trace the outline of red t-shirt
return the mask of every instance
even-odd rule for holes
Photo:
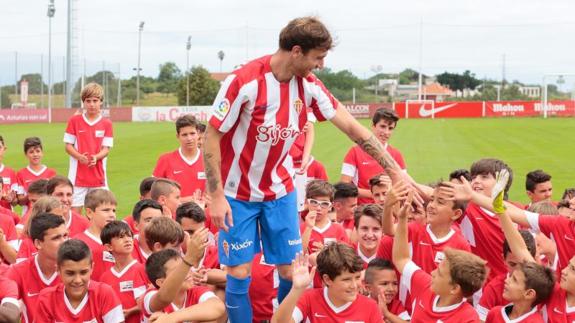
[[[74,309],[65,293],[63,284],[58,285],[44,290],[40,293],[38,304],[38,311],[35,323],[72,322],[82,322],[115,323],[124,321],[124,317],[121,303],[111,287],[105,284],[93,281],[89,281],[88,291],[80,304]]]
[[[101,151],[102,147],[113,147],[113,132],[112,123],[109,119],[99,116],[95,121],[90,121],[83,115],[73,115],[69,120],[64,136],[64,142],[73,145],[80,154],[87,154],[91,157]],[[74,186],[83,187],[107,187],[106,164],[107,158],[98,160],[95,166],[89,166],[78,162],[78,160],[70,156],[69,174],[68,177]]]
[[[150,254],[146,253],[139,245],[146,242],[141,242],[139,238],[140,238],[139,235],[135,235],[133,239],[134,247],[134,249],[131,256],[141,264],[145,265],[146,261],[150,255]]]
[[[400,319],[408,321],[412,319],[411,318],[410,315],[401,302],[396,298],[394,298],[391,303],[391,304],[388,305],[388,310],[393,314],[399,317]]]
[[[202,286],[195,286],[187,291],[185,302],[184,306],[181,308],[186,308],[204,302],[213,297],[218,297],[206,287]],[[145,323],[149,322],[149,318],[154,313],[151,311],[150,304],[152,297],[159,291],[155,288],[151,288],[146,291],[142,297],[142,301],[140,305],[142,316],[143,317],[142,322]],[[181,310],[173,303],[164,308],[163,313],[170,313]]]
[[[88,246],[92,252],[93,266],[93,271],[91,277],[92,280],[99,281],[102,274],[111,268],[114,264],[114,257],[110,252],[106,251],[101,241],[100,237],[95,236],[87,230],[73,237],[75,239],[81,240],[85,242]]]
[[[212,127],[223,134],[220,142],[221,152],[221,175],[225,195],[243,201],[266,201],[278,199],[294,190],[294,176],[293,162],[288,156],[289,150],[308,120],[308,108],[320,122],[334,117],[339,103],[312,72],[306,77],[293,76],[289,82],[278,82],[271,71],[271,54],[249,62],[228,76],[220,88],[214,104],[209,122]]]
[[[503,296],[505,281],[509,274],[502,274],[497,276],[493,279],[485,284],[483,288],[481,297],[478,304],[476,305],[476,309],[479,315],[481,320],[485,321],[485,320],[490,309],[496,306],[504,306],[510,303],[504,299]]]
[[[474,308],[464,299],[460,303],[444,307],[438,307],[439,296],[434,294],[431,290],[431,276],[419,268],[414,262],[410,261],[404,268],[401,278],[400,288],[406,288],[409,292],[413,303],[412,308],[412,322],[435,322],[439,321],[449,323],[479,322],[479,318]]]
[[[19,188],[18,194],[27,194],[29,185],[34,182],[40,179],[50,179],[56,175],[56,171],[43,165],[41,170],[37,172],[33,170],[30,166],[28,166],[19,170],[16,175],[17,177]]]
[[[337,242],[343,242],[349,244],[349,240],[346,233],[344,228],[340,224],[329,221],[323,228],[313,227],[308,247],[308,252],[312,253],[318,250],[314,247],[314,242],[321,242],[324,246],[330,243]],[[300,232],[303,233],[306,228],[306,224],[302,223],[300,226]]]
[[[138,234],[139,230],[137,229],[135,220],[134,220],[132,215],[126,215],[128,216],[124,217],[122,221],[128,224],[134,235],[137,234]]]
[[[556,283],[553,291],[544,307],[548,323],[558,323],[575,322],[575,307],[569,307],[567,304],[567,295],[565,291],[560,287],[559,283]]]
[[[488,281],[499,275],[507,273],[507,268],[504,261],[503,252],[504,233],[501,228],[498,217],[493,213],[480,207],[473,203],[469,203],[466,209],[465,214],[461,222],[460,227],[462,235],[466,238],[469,243],[472,252],[486,261],[490,271]]]
[[[2,192],[6,192],[12,191],[18,193],[19,189],[19,186],[16,174],[12,169],[8,167],[3,164],[0,164],[0,188]],[[9,210],[12,210],[12,205],[8,202],[2,199],[0,202],[0,207],[3,207]]]
[[[204,170],[203,156],[199,148],[195,157],[190,160],[183,155],[180,147],[178,150],[161,155],[156,164],[153,174],[154,177],[172,179],[181,185],[181,196],[185,197],[193,195],[195,191],[199,189],[202,193],[205,191],[206,177]]]
[[[69,211],[69,220],[66,224],[66,228],[68,229],[68,233],[70,237],[73,237],[87,230],[90,225],[90,223],[88,219],[87,219],[83,216],[73,211]]]
[[[23,302],[24,306],[21,308],[22,316],[21,314],[22,322],[27,323],[34,322],[35,316],[38,309],[38,297],[41,291],[48,287],[55,286],[60,283],[60,279],[56,270],[51,277],[45,277],[42,273],[37,262],[37,256],[34,256],[12,266],[8,271],[6,275],[9,279],[13,280],[18,286],[18,294],[19,300]]]
[[[0,228],[4,234],[6,242],[15,250],[18,250],[18,245],[19,243],[15,225],[12,219],[4,214],[0,214]],[[0,262],[5,261],[0,253]]]
[[[4,276],[0,275],[0,305],[3,305],[9,303],[14,305],[20,308],[20,305],[18,301],[18,288],[17,284],[13,281],[9,279]]]
[[[350,149],[344,158],[341,174],[351,177],[355,185],[362,189],[370,190],[369,179],[384,172],[384,168],[374,159],[359,146],[355,145]],[[397,163],[401,169],[406,169],[406,165],[401,152],[388,144],[386,146],[386,150]],[[370,198],[358,198],[358,204],[363,204],[374,203],[374,200]]]
[[[545,322],[538,311],[537,307],[533,307],[531,311],[517,318],[511,319],[508,317],[508,313],[510,313],[513,305],[512,304],[505,306],[497,306],[491,309],[488,314],[485,323],[506,323],[511,322],[534,323],[543,323]]]
[[[134,260],[120,272],[117,272],[114,267],[112,267],[101,275],[100,282],[110,285],[121,302],[123,309],[130,309],[137,306],[137,299],[143,295],[147,287],[147,277],[143,277],[144,273],[144,266],[135,260]],[[129,316],[126,320],[126,323],[140,323],[140,313]]]
[[[325,168],[323,164],[319,161],[315,159],[313,159],[308,168],[306,173],[308,182],[314,180],[323,180],[328,181],[328,176]]]
[[[354,301],[337,307],[332,303],[328,297],[328,293],[327,288],[319,288],[315,289],[307,289],[298,301],[297,305],[292,314],[292,318],[296,323],[303,322],[308,322],[312,323],[321,322],[335,322],[339,323],[350,322],[378,323],[382,322],[382,315],[376,302],[368,297],[358,294]]]
[[[250,297],[253,313],[253,322],[258,323],[265,320],[270,320],[273,314],[274,306],[278,307],[277,300],[277,291],[279,284],[279,276],[275,265],[271,265],[266,263],[262,253],[257,253],[252,262],[251,283],[249,289],[249,299]]]

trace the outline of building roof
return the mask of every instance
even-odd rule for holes
[[[438,83],[431,83],[431,84],[423,86],[423,93],[425,93],[425,95],[451,95],[454,93],[448,88],[443,86]]]
[[[210,73],[212,79],[216,80],[220,82],[224,81],[225,79],[230,73]]]

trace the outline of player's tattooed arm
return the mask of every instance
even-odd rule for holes
[[[213,194],[223,190],[221,182],[221,158],[220,143],[221,135],[217,131],[210,126],[207,129],[205,148],[204,149],[204,161],[208,190],[209,194]]]

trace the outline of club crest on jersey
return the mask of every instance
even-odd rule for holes
[[[228,257],[229,259],[229,245],[227,241],[225,239],[222,244],[222,247],[224,252],[227,258]]]
[[[303,103],[301,99],[299,98],[298,98],[293,102],[293,106],[297,113],[298,114],[300,114],[302,110],[303,106]]]
[[[225,116],[226,116],[230,109],[230,103],[228,99],[223,99],[215,108],[213,112],[213,114],[219,121],[223,120]]]

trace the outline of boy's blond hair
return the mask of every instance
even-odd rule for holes
[[[103,100],[104,91],[101,85],[100,85],[96,83],[92,82],[85,85],[81,92],[81,99],[83,103],[86,99],[94,97],[100,99],[100,101],[104,101]]]
[[[445,259],[449,263],[451,282],[457,284],[461,287],[463,297],[469,297],[471,296],[482,287],[487,275],[486,261],[479,257],[471,253],[450,248],[444,249]]]
[[[177,222],[170,218],[166,217],[156,217],[148,224],[144,230],[145,232],[145,241],[150,250],[153,250],[154,245],[157,241],[161,246],[165,246],[170,243],[175,244],[181,244],[184,239],[184,232],[181,226]]]
[[[30,224],[33,218],[42,213],[51,213],[53,209],[59,208],[62,206],[60,201],[56,198],[51,196],[43,196],[36,201],[33,206],[30,214],[24,226],[24,232],[30,237]]]
[[[91,209],[89,210],[95,211],[98,206],[105,204],[117,205],[117,201],[114,195],[111,191],[104,189],[96,189],[91,191],[86,195],[84,203],[86,209]]]

